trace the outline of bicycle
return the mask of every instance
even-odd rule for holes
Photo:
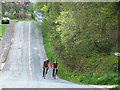
[[[54,69],[53,78],[56,79],[56,71],[59,69],[56,68],[52,68]]]
[[[46,77],[48,67],[43,67],[43,70],[45,70],[43,74],[44,80]]]

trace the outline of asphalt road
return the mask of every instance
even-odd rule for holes
[[[52,69],[50,68],[47,76],[46,79],[43,79],[42,74],[42,65],[43,61],[47,58],[46,55],[44,48],[43,41],[41,33],[41,30],[38,30],[33,23],[34,22],[28,21],[21,21],[16,24],[15,29],[13,41],[7,60],[2,71],[0,71],[0,87],[3,88],[101,88],[94,85],[82,85],[73,83],[60,79],[57,76],[57,79],[53,79],[52,76]],[[98,90],[102,90],[104,89],[100,89]]]

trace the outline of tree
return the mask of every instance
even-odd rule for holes
[[[78,2],[71,2],[67,3],[64,2],[60,3],[47,3],[47,5],[42,3],[44,5],[39,6],[39,11],[42,11],[44,19],[42,23],[42,27],[47,27],[43,29],[49,34],[50,42],[56,52],[63,58],[66,63],[67,67],[72,68],[70,69],[75,70],[76,67],[82,58],[83,62],[83,71],[87,71],[92,70],[92,67],[94,67],[94,63],[91,63],[90,58],[95,55],[98,56],[102,54],[103,55],[110,55],[110,53],[117,50],[117,42],[118,38],[117,31],[118,20],[117,22],[118,13],[117,9],[118,5],[115,3],[100,3],[92,2],[88,3]],[[99,57],[98,57],[92,62],[98,62],[99,64],[100,60]],[[111,63],[114,64],[114,61]],[[88,62],[88,64],[85,63]],[[91,65],[91,66],[89,65],[90,63]]]
[[[26,13],[30,3],[29,0],[25,1],[27,2],[21,1],[16,2],[16,4],[20,6],[22,9],[23,7],[24,17],[22,18],[25,18],[25,13]]]

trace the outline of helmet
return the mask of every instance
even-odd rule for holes
[[[56,59],[54,63],[57,63],[57,61]]]
[[[48,62],[49,62],[49,60],[45,60]]]

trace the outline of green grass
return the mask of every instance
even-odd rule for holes
[[[24,21],[31,20],[35,20],[30,18],[24,18],[26,19],[22,18],[15,18],[17,19],[12,19],[10,20],[17,21],[15,20],[20,21]]]
[[[82,74],[78,73],[74,72],[76,71],[72,71],[67,67],[65,66],[64,61],[64,59],[63,61],[54,50],[50,43],[49,33],[46,31],[45,31],[47,27],[41,26],[42,31],[43,41],[44,45],[45,43],[45,48],[47,56],[50,61],[51,66],[55,60],[57,60],[59,65],[59,67],[58,76],[63,79],[77,83],[88,84],[94,84],[98,85],[96,84],[107,85],[112,85],[116,84],[114,85],[118,84],[118,74],[116,73],[103,73],[99,74],[101,73],[96,73],[90,72]],[[41,27],[38,25],[36,26],[39,28]],[[100,56],[97,57],[101,58],[101,54]],[[93,54],[94,58],[97,58],[94,56]],[[107,64],[106,61],[105,64]],[[111,58],[110,56],[109,58]],[[92,57],[91,59],[93,59]],[[92,65],[92,62],[91,63]]]
[[[116,87],[109,89],[112,90],[120,90],[120,86],[116,86]]]
[[[0,36],[3,37],[5,30],[5,29],[7,25],[0,25]]]
[[[5,30],[5,29],[7,25],[0,25],[0,37],[3,37]],[[2,42],[0,39],[0,44]]]
[[[59,74],[60,77],[67,80],[77,83],[89,84],[102,85],[114,85],[115,83],[115,86],[118,82],[118,77],[117,73],[102,74],[92,73],[93,72],[84,74],[78,74],[71,71],[65,70],[67,71],[63,71],[63,69]]]

